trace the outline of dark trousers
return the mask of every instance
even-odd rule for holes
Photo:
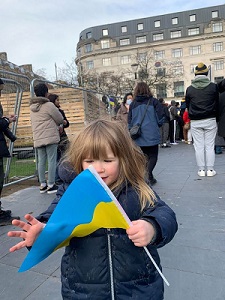
[[[4,178],[4,170],[3,163],[3,159],[4,158],[0,157],[0,197],[1,199],[2,188],[3,190]]]
[[[158,145],[153,145],[155,146],[142,146],[140,147],[143,153],[147,156],[148,162],[148,171],[149,179],[152,180],[154,178],[152,173],[154,169],[158,159]]]

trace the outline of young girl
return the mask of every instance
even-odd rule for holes
[[[90,165],[94,167],[100,176],[113,192],[132,222],[133,226],[126,230],[117,228],[113,229],[99,229],[86,237],[78,238],[72,238],[63,255],[61,264],[62,294],[63,299],[119,300],[129,299],[158,300],[163,300],[163,283],[162,279],[147,255],[143,247],[146,246],[160,267],[160,260],[157,249],[170,242],[177,231],[177,224],[175,214],[153,191],[145,180],[147,178],[145,157],[140,148],[135,145],[123,125],[114,121],[102,120],[97,120],[87,126],[71,143],[59,173],[63,183],[58,189],[57,196],[48,209],[37,218],[28,214],[24,217],[28,223],[22,221],[14,220],[13,225],[20,227],[23,231],[12,231],[7,234],[11,237],[19,237],[24,239],[9,250],[12,252],[32,245],[53,212],[58,202],[69,185],[76,176]]]

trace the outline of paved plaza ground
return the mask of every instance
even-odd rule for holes
[[[198,177],[193,146],[180,143],[169,148],[160,149],[158,162],[154,174],[158,181],[154,188],[161,198],[173,208],[177,215],[179,230],[172,242],[163,248],[159,250],[162,262],[163,272],[170,284],[169,288],[165,285],[165,300],[225,300],[225,294],[225,174],[225,153],[216,156],[215,168],[218,174],[214,177]],[[15,239],[8,238],[6,234],[8,230],[14,230],[14,226],[1,226],[0,231],[0,300],[7,300],[57,300],[61,299],[60,270],[60,259],[64,250],[58,250],[44,261],[27,272],[18,273],[18,269],[27,253],[26,249],[13,253],[9,253],[8,249],[15,243]],[[3,206],[7,209],[11,209],[13,213],[22,216],[29,212],[37,215],[45,209],[53,199],[55,195],[40,194],[37,186],[32,186],[2,198]]]

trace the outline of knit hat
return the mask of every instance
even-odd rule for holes
[[[206,65],[204,63],[200,62],[195,68],[195,75],[199,75],[203,74],[203,75],[208,73],[208,69]]]

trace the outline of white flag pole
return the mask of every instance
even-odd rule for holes
[[[148,250],[146,246],[144,248],[148,256],[159,273],[162,278],[168,287],[169,286],[171,285],[169,283],[163,274],[153,258]]]

